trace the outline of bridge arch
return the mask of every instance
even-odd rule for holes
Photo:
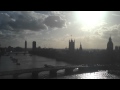
[[[38,79],[39,78],[39,74],[42,72],[48,71],[50,76],[51,77],[55,77],[59,74],[56,74],[61,70],[66,70],[64,71],[66,75],[67,74],[72,74],[70,73],[74,74],[74,69],[76,68],[80,68],[78,69],[79,73],[92,72],[100,70],[119,70],[120,72],[120,66],[114,66],[116,65],[112,66],[91,66],[87,67],[75,66],[68,66],[64,67],[66,66],[60,66],[52,67],[48,68],[50,67],[46,68],[41,68],[27,69],[20,70],[8,71],[0,72],[0,76],[14,75],[13,76],[14,79],[19,79],[19,76],[23,75],[21,74],[31,73],[32,78],[34,79]]]

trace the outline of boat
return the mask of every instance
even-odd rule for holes
[[[21,64],[17,62],[16,65],[20,65]]]
[[[15,63],[19,62],[18,61],[18,59],[14,58],[12,58],[12,61]]]
[[[5,54],[5,56],[9,56],[9,54]]]
[[[53,68],[55,66],[45,64],[45,66],[44,64],[45,68]]]
[[[14,59],[12,58],[14,57],[10,56],[11,59]]]

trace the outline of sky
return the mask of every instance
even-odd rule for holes
[[[81,42],[83,49],[106,49],[108,40],[110,36],[111,36],[114,46],[120,46],[120,11],[0,11],[0,41],[1,47],[7,47],[9,46],[16,47],[18,46],[23,47],[26,45],[24,44],[25,40],[27,40],[27,44],[29,48],[32,48],[32,41],[36,41],[37,48],[39,46],[43,48],[45,47],[50,48],[68,48],[69,41],[71,38],[76,41],[75,42],[75,48],[79,48]]]

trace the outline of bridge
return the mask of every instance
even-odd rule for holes
[[[9,55],[12,54],[18,55],[19,54],[24,54],[22,55],[30,54],[27,52],[14,52],[10,53],[10,52],[5,54]]]
[[[115,66],[117,65],[113,66],[85,66],[78,65],[74,66],[60,66],[50,67],[40,68],[26,69],[18,70],[10,71],[6,71],[0,72],[0,76],[12,75],[13,77],[13,79],[18,79],[18,76],[22,74],[28,73],[32,73],[32,79],[38,79],[38,74],[41,72],[45,71],[49,71],[49,76],[52,77],[57,77],[57,71],[61,70],[65,70],[64,73],[65,75],[74,74],[73,70],[77,68],[79,73],[92,72],[94,72],[100,70],[119,70],[120,72],[120,66]]]

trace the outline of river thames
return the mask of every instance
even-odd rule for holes
[[[51,59],[39,56],[34,55],[30,56],[29,54],[24,55],[22,54],[15,55],[13,54],[12,56],[12,54],[9,56],[2,56],[0,60],[0,71],[10,71],[14,70],[27,69],[36,68],[40,68],[44,67],[44,63],[45,64],[56,66],[61,66],[72,65],[64,62],[56,61],[55,59]],[[57,73],[59,73],[58,77],[54,78],[51,79],[120,79],[120,76],[112,74],[110,74],[107,70],[105,71],[101,71],[88,73],[84,73],[71,75],[65,76],[63,75],[64,71],[62,70]],[[42,79],[48,79],[48,72],[43,72],[39,74],[39,78]],[[29,74],[23,74],[19,76],[19,79],[31,79],[31,74],[27,73]],[[19,65],[17,65],[14,63],[13,62],[10,58],[10,56],[14,57],[15,58],[19,60],[17,61],[21,64]],[[12,76],[0,76],[0,79],[12,79]]]

